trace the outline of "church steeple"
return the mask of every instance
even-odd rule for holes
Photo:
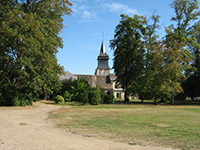
[[[104,53],[106,53],[105,48],[104,42],[102,40],[101,50],[100,48],[100,53],[106,54]]]
[[[102,41],[100,52],[100,53],[97,59],[98,61],[98,65],[95,72],[95,75],[99,75],[106,76],[110,74],[110,67],[108,65],[109,56],[107,54],[105,48],[104,42]]]

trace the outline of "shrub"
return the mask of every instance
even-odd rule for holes
[[[89,85],[87,81],[83,79],[79,78],[75,80],[73,80],[71,79],[66,81],[62,83],[62,88],[60,92],[62,96],[63,95],[64,96],[65,91],[68,91],[71,95],[71,100],[76,101],[87,103],[88,103],[88,92],[91,90]]]
[[[88,94],[89,99],[89,103],[92,105],[96,105],[100,104],[101,99],[100,92],[97,90],[92,90],[94,91],[90,91]]]
[[[21,106],[32,105],[32,103],[34,99],[31,93],[23,93],[17,92],[14,94],[16,94],[12,100],[12,105],[15,106]]]
[[[34,94],[24,92],[23,90],[23,92],[17,91],[13,92],[12,90],[7,89],[7,92],[4,92],[4,91],[0,93],[0,106],[21,106],[32,105],[32,103],[35,98],[33,95]]]
[[[104,104],[114,104],[115,102],[114,96],[112,95],[104,95]]]
[[[63,103],[65,102],[64,98],[60,95],[57,95],[55,98],[55,102],[56,104]]]
[[[85,104],[89,103],[88,94],[88,92],[83,92],[81,93],[80,93],[78,97],[78,101],[84,103]]]
[[[104,90],[98,87],[96,87],[98,88],[94,89],[100,93],[100,104],[104,104],[104,97],[105,93]]]
[[[32,105],[32,102],[28,100],[24,99],[26,98],[21,98],[17,97],[13,100],[13,106],[21,106]]]
[[[71,101],[72,94],[71,94],[67,91],[65,91],[63,95],[65,101],[69,102],[70,101]]]

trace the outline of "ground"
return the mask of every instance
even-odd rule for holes
[[[19,107],[9,108],[0,108],[0,150],[20,150],[24,149],[33,150],[83,150],[139,150],[174,150],[170,148],[166,148],[149,146],[129,145],[125,143],[120,143],[107,140],[104,140],[91,137],[86,137],[72,133],[63,129],[56,128],[55,124],[52,120],[48,119],[48,113],[57,109],[64,107],[70,107],[68,106],[60,106],[50,105],[38,102],[32,106],[23,108]]]

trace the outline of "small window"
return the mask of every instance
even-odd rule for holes
[[[111,95],[111,93],[108,89],[107,94],[107,95]]]
[[[116,96],[118,98],[120,98],[120,94],[118,92]]]
[[[110,76],[106,76],[106,83],[111,83]]]

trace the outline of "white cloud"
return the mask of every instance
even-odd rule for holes
[[[82,6],[74,4],[72,7],[72,11],[74,14],[78,14],[85,10],[86,9],[88,9],[84,6]]]
[[[81,22],[90,22],[97,19],[96,14],[93,12],[89,12],[88,10],[84,10],[82,13],[81,18]]]
[[[106,9],[108,9],[112,12],[119,13],[124,13],[128,15],[138,14],[138,11],[136,9],[130,8],[128,7],[130,6],[123,4],[114,2],[109,4],[105,4],[102,6]]]
[[[96,13],[89,9],[87,6],[76,3],[75,2],[72,8],[73,14],[73,15],[77,17],[80,17],[79,22],[83,23],[84,22],[91,22],[97,20],[97,18]]]

